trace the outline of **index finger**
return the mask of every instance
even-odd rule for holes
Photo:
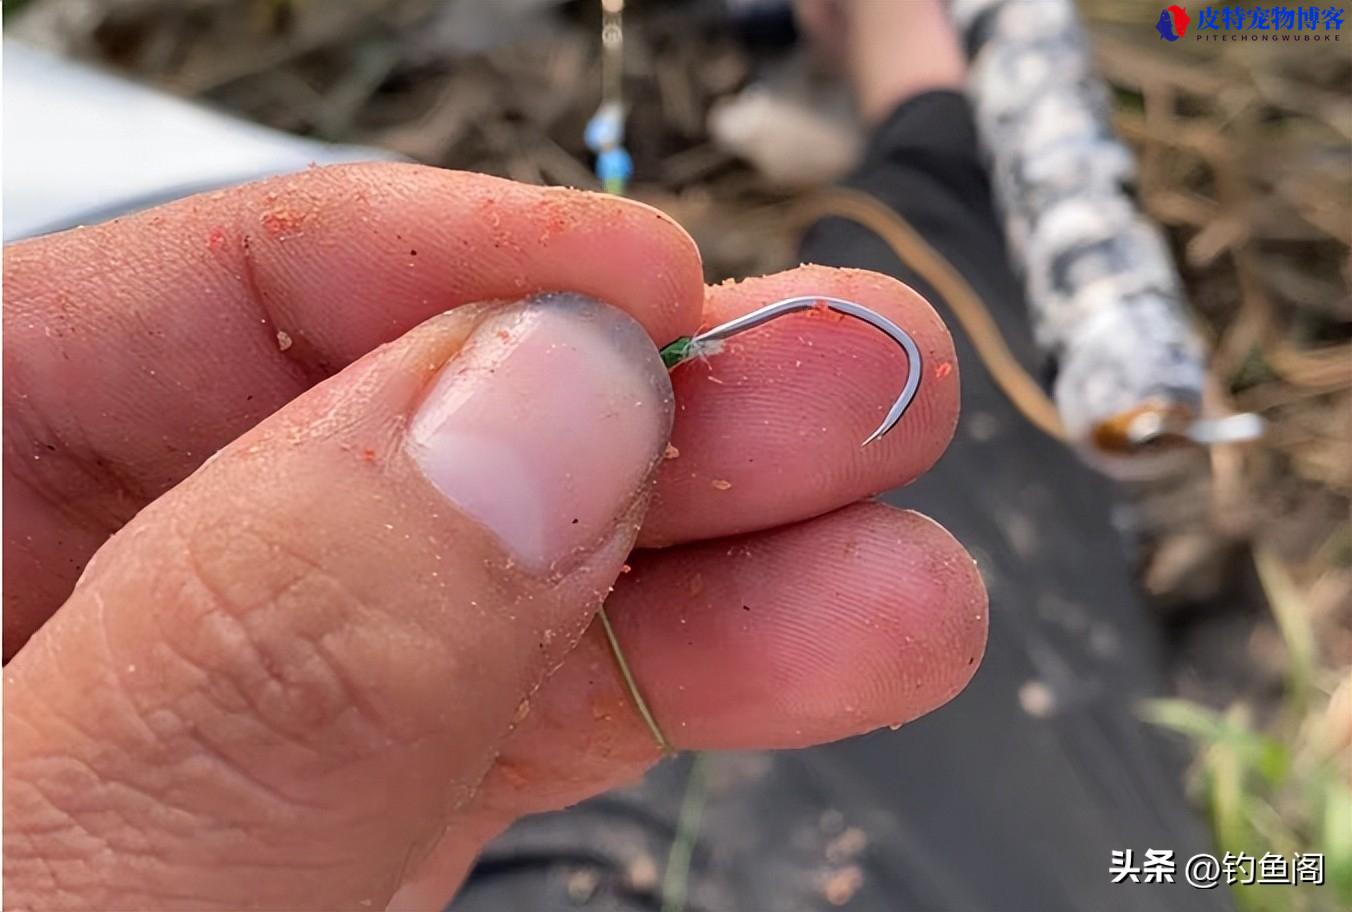
[[[189,199],[112,222],[13,245],[5,250],[4,368],[5,498],[5,647],[7,657],[62,602],[92,551],[139,509],[187,475],[212,453],[319,380],[441,311],[474,301],[522,297],[542,290],[572,290],[623,308],[640,321],[659,344],[695,329],[703,303],[701,265],[694,243],[671,219],[652,208],[611,196],[527,186],[485,176],[397,163],[321,168]]]

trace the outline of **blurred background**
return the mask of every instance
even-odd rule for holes
[[[1141,581],[1164,628],[1173,696],[1141,708],[1154,722],[1182,733],[1196,751],[1189,785],[1221,848],[1324,851],[1331,879],[1352,884],[1352,682],[1352,258],[1352,56],[1345,42],[1317,54],[1279,46],[1162,42],[1154,27],[1161,4],[1147,0],[1079,0],[1102,75],[1111,88],[1115,127],[1139,154],[1139,202],[1164,227],[1202,333],[1212,347],[1211,382],[1236,409],[1257,412],[1271,423],[1265,439],[1243,449],[1219,448],[1167,479],[1131,485],[1121,519]],[[327,142],[373,147],[432,165],[486,172],[522,181],[599,188],[582,132],[598,105],[602,83],[598,3],[555,0],[25,0],[5,6],[7,37],[92,64],[260,124]],[[697,238],[710,282],[773,271],[791,263],[796,239],[783,213],[796,199],[848,171],[864,136],[839,85],[795,45],[785,6],[716,0],[627,4],[624,75],[634,179],[629,193],[669,212]],[[1290,893],[1247,889],[1239,897],[1246,909],[1286,908]]]

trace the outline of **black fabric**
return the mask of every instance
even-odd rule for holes
[[[992,597],[988,653],[971,686],[948,706],[908,726],[806,751],[709,756],[707,796],[686,907],[691,912],[770,912],[832,908],[845,899],[850,910],[976,912],[1159,912],[1230,909],[1223,891],[1198,891],[1182,882],[1182,862],[1209,847],[1182,794],[1178,752],[1136,719],[1134,706],[1160,687],[1151,623],[1133,589],[1122,545],[1110,521],[1110,491],[1072,453],[1025,422],[997,389],[965,338],[954,329],[963,379],[962,417],[951,449],[925,479],[885,496],[888,502],[928,513],[949,528],[976,555]],[[497,910],[656,910],[660,889],[649,874],[665,864],[691,760],[682,758],[659,767],[643,783],[562,812],[522,821],[488,851],[453,907],[458,912]],[[991,309],[1017,355],[1034,364],[1019,287],[1007,264],[969,110],[961,95],[938,91],[907,101],[877,130],[851,186],[867,191],[900,213],[967,278]],[[873,233],[847,220],[828,219],[812,227],[803,244],[802,260],[890,273],[920,290],[943,312],[946,305]],[[1112,849],[1173,849],[1179,866],[1175,884],[1112,884],[1108,869]]]

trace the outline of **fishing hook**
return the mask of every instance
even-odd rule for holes
[[[844,299],[814,295],[791,297],[771,303],[690,337],[681,337],[663,348],[661,352],[664,362],[670,368],[699,354],[702,346],[723,340],[762,325],[789,313],[823,307],[869,324],[888,336],[904,350],[908,363],[904,387],[880,425],[860,445],[865,446],[883,437],[900,421],[917,394],[922,374],[922,356],[913,338],[895,323],[875,311]]]

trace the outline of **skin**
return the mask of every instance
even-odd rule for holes
[[[899,103],[929,90],[963,91],[967,62],[943,0],[908,0],[904,2],[877,2],[873,0],[795,0],[795,14],[797,23],[821,59],[848,77],[860,117],[871,126],[882,122]]]
[[[603,600],[663,730],[679,749],[802,747],[908,721],[946,702],[970,680],[986,642],[986,597],[972,560],[942,528],[920,516],[860,500],[913,479],[939,458],[957,421],[958,377],[948,332],[919,295],[885,276],[807,266],[779,275],[705,289],[694,243],[664,215],[631,201],[401,164],[320,169],[187,200],[111,223],[13,245],[5,251],[5,879],[10,908],[440,908],[484,842],[520,815],[563,806],[638,776],[659,758],[593,621]],[[542,559],[461,494],[467,464],[437,463],[420,442],[446,382],[532,415],[511,384],[534,375],[577,421],[508,422],[541,471],[580,458],[555,497],[583,519]],[[912,410],[888,438],[859,447],[904,381],[904,357],[867,328],[814,315],[788,318],[733,343],[715,359],[652,374],[656,346],[784,295],[814,293],[845,297],[879,310],[915,335],[930,368]],[[613,325],[623,345],[558,376],[527,345],[499,375],[476,369],[473,352],[514,335],[538,310],[519,299],[552,289],[579,292],[610,305],[584,320],[560,310],[558,337]],[[589,453],[622,467],[588,477]]]

